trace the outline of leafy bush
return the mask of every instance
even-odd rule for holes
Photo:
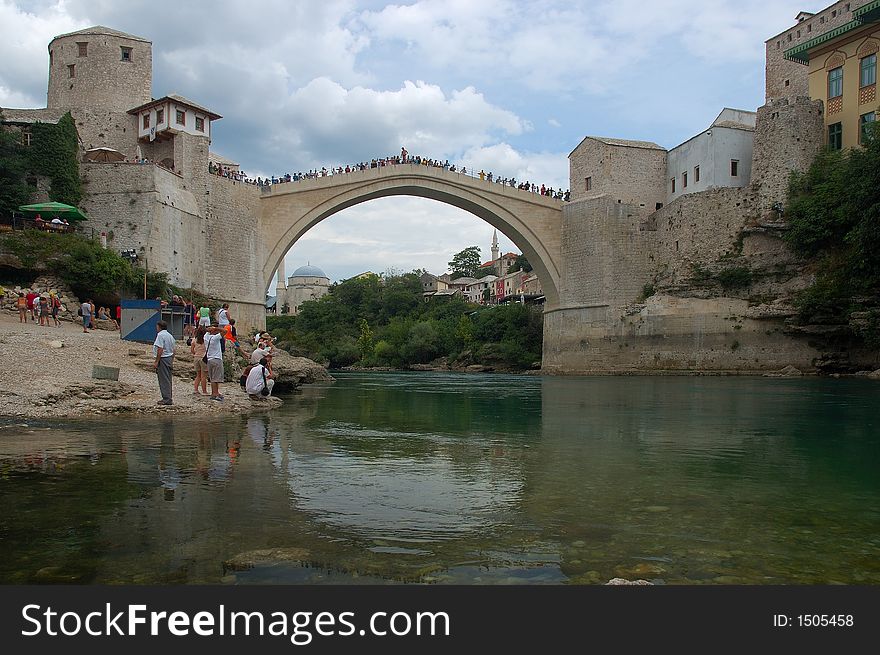
[[[32,268],[40,266],[57,275],[80,297],[90,296],[108,298],[116,298],[120,292],[126,291],[139,295],[143,293],[143,270],[131,267],[130,263],[114,251],[102,248],[99,242],[86,239],[76,234],[47,232],[40,230],[25,230],[6,234],[0,242],[9,251],[17,256],[25,267]],[[167,273],[148,273],[147,278],[148,297],[164,296],[167,288]]]
[[[289,351],[329,362],[334,367],[352,364],[386,366],[402,368],[418,363],[427,363],[439,357],[455,360],[463,352],[469,352],[467,359],[478,358],[482,346],[492,344],[485,352],[491,365],[526,369],[541,358],[542,340],[542,315],[538,309],[517,304],[488,307],[474,305],[459,297],[440,299],[424,302],[418,272],[380,278],[348,280],[331,286],[330,292],[319,300],[302,303],[296,316],[268,317],[267,327]]]
[[[818,155],[807,173],[791,177],[786,215],[790,228],[785,238],[794,250],[812,261],[817,271],[815,283],[799,295],[797,303],[802,320],[847,324],[850,311],[880,306],[880,141],[876,124],[868,135],[863,147],[845,151],[825,151]],[[875,339],[871,327],[859,333],[871,342]]]

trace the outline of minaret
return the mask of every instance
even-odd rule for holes
[[[276,286],[276,293],[280,290],[285,290],[286,288],[285,261],[283,257],[279,264],[277,269]]]
[[[491,247],[491,251],[492,261],[497,274],[500,278],[500,269],[501,263],[497,260],[499,260],[499,252],[497,234],[497,229],[493,231],[493,238]]]

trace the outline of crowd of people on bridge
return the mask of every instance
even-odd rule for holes
[[[403,146],[399,155],[383,157],[344,166],[316,169],[312,169],[307,172],[288,173],[278,176],[250,178],[242,171],[218,164],[209,163],[209,173],[244,183],[264,187],[326,177],[341,175],[402,164],[417,165],[441,169],[480,179],[488,182],[510,187],[566,202],[570,200],[570,191],[543,185],[538,185],[529,181],[518,181],[512,177],[504,177],[482,170],[478,172],[473,168],[469,171],[465,166],[458,167],[447,160],[442,160],[410,155]]]

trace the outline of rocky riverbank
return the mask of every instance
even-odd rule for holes
[[[124,341],[119,338],[118,332],[97,330],[84,334],[78,325],[66,322],[59,327],[44,327],[34,323],[20,324],[16,315],[2,312],[0,316],[0,359],[6,367],[0,388],[0,417],[43,418],[77,417],[102,414],[204,414],[240,413],[273,409],[283,402],[275,396],[254,401],[242,391],[238,383],[237,364],[230,362],[232,373],[221,387],[224,402],[211,401],[208,397],[193,394],[193,360],[186,345],[180,341],[175,357],[173,387],[173,406],[156,405],[159,395],[150,345]],[[275,363],[279,371],[279,386],[289,389],[307,383],[332,380],[324,368],[311,361],[282,353]],[[93,369],[96,365],[120,369],[118,381],[93,379]]]

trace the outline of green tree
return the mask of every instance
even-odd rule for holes
[[[795,251],[810,259],[816,271],[816,282],[800,296],[799,305],[802,319],[845,323],[852,311],[877,311],[880,306],[880,141],[876,128],[869,131],[863,147],[845,151],[820,153],[806,174],[792,176],[786,213],[790,228],[785,238]],[[876,340],[879,334],[865,334]]]
[[[525,256],[522,254],[518,254],[513,264],[508,267],[507,274],[519,271],[528,272],[532,272],[532,267]]]
[[[469,348],[474,339],[473,330],[473,323],[469,315],[465,314],[462,314],[459,319],[456,329],[456,336],[464,348]]]
[[[374,335],[366,319],[361,319],[360,328],[360,334],[357,341],[357,344],[361,360],[366,362],[374,355]]]
[[[461,277],[476,277],[481,261],[480,246],[471,246],[461,251],[453,256],[452,260],[448,264],[452,272],[452,278],[455,279]]]

